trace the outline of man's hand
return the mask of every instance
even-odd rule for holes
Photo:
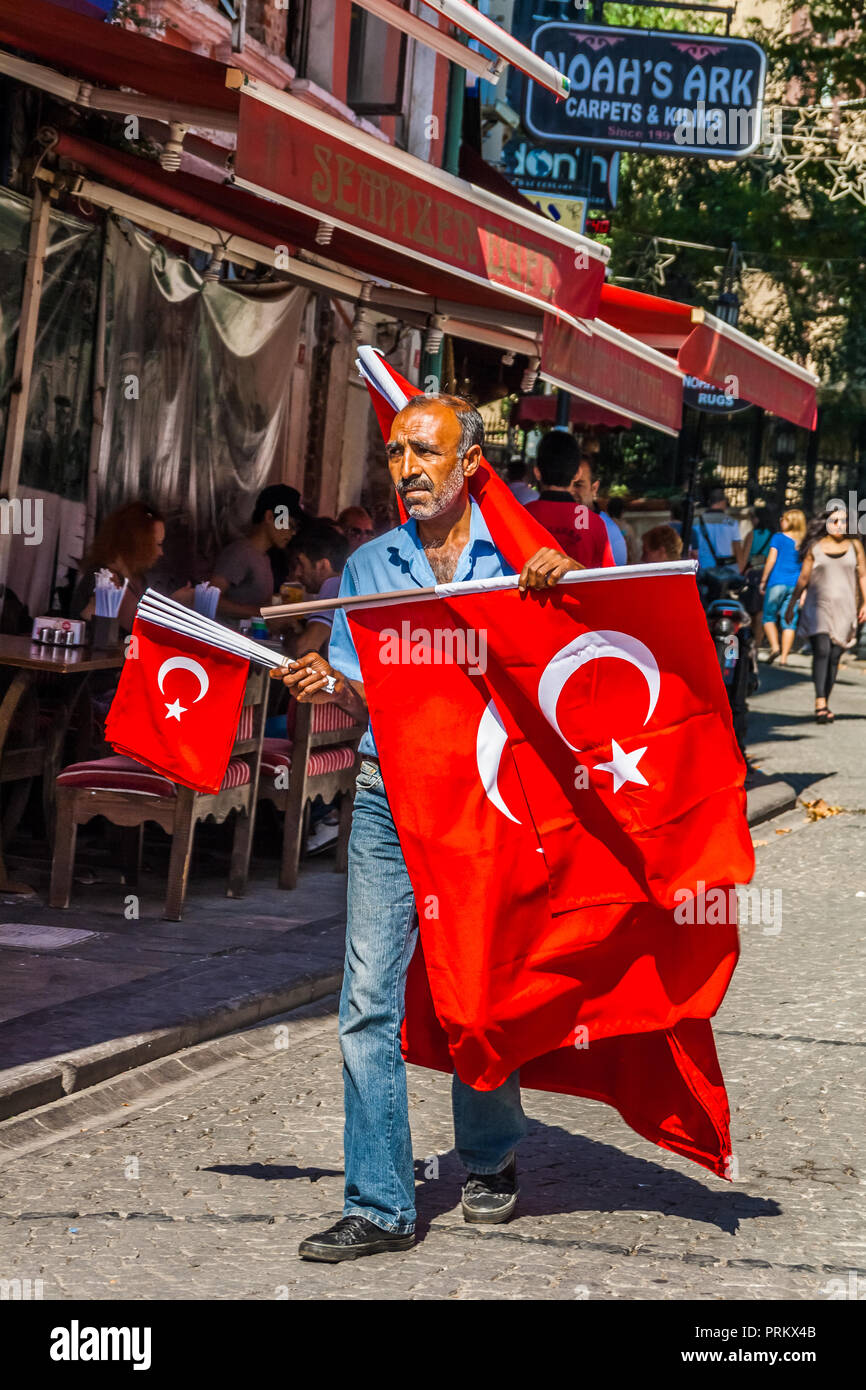
[[[292,694],[301,703],[335,703],[346,693],[347,685],[345,677],[331,666],[318,652],[308,652],[297,658],[297,665],[288,670],[284,667],[272,669],[269,674],[273,678],[280,678]],[[333,681],[333,691],[329,693],[327,683],[329,676]]]
[[[528,589],[537,590],[546,590],[555,585],[564,574],[586,568],[565,554],[546,547],[539,550],[524,566],[518,581],[518,590],[523,595]]]

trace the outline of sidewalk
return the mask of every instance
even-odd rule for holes
[[[331,855],[304,864],[296,891],[283,893],[276,886],[276,862],[255,857],[248,893],[242,900],[227,899],[218,865],[204,848],[197,860],[183,922],[162,921],[163,866],[158,861],[142,887],[138,920],[125,918],[128,889],[110,865],[98,873],[96,882],[75,884],[71,908],[64,911],[45,907],[45,866],[17,862],[17,871],[35,882],[40,893],[34,898],[0,897],[0,1122],[139,1066],[326,996],[339,987],[344,952],[345,876],[334,874]],[[834,703],[839,719],[830,730],[813,724],[807,660],[797,657],[788,671],[762,667],[762,691],[752,702],[750,747],[761,769],[750,779],[749,818],[756,825],[793,807],[798,795],[860,810],[866,757],[859,716],[866,715],[866,666],[844,671]]]

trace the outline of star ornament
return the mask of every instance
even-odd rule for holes
[[[182,713],[186,712],[186,707],[181,706],[179,699],[177,699],[172,703],[166,702],[166,718],[174,718],[179,722]]]
[[[613,780],[612,793],[616,794],[626,783],[631,782],[644,786],[650,785],[638,768],[639,760],[647,750],[647,746],[635,750],[630,754],[625,753],[616,740],[611,740],[612,757],[610,762],[596,764],[596,771],[611,773]]]

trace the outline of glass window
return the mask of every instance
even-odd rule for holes
[[[347,103],[360,115],[398,115],[402,112],[406,51],[406,35],[353,3],[351,11]],[[408,8],[404,0],[400,8]]]

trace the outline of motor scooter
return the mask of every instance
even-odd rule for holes
[[[757,652],[752,632],[750,616],[741,602],[741,596],[747,585],[745,577],[737,574],[722,578],[710,574],[699,576],[699,586],[731,709],[734,732],[741,752],[745,758],[748,721],[748,699],[759,687]]]

